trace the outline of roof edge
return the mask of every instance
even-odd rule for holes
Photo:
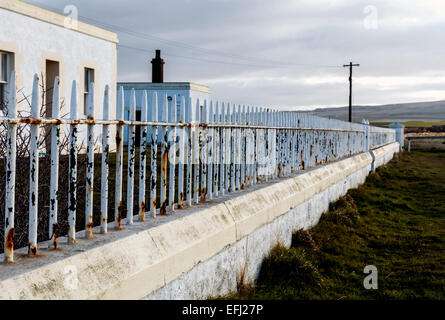
[[[52,11],[47,10],[37,6],[18,0],[0,0],[0,8],[45,22],[62,27],[63,28],[95,37],[109,42],[118,43],[118,37],[116,33],[92,25],[76,20],[77,28],[73,29],[65,27],[65,22],[66,16]]]

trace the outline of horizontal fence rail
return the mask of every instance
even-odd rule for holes
[[[100,233],[107,233],[109,227],[122,230],[124,221],[129,225],[162,215],[169,215],[181,209],[265,182],[372,149],[395,141],[394,130],[369,126],[367,120],[360,124],[318,117],[302,113],[239,105],[223,102],[193,100],[174,96],[170,102],[166,95],[143,92],[142,106],[136,106],[135,91],[131,92],[129,120],[124,120],[124,88],[118,89],[116,113],[110,109],[110,86],[105,88],[101,121],[94,119],[94,109],[98,104],[94,99],[94,84],[90,85],[87,103],[87,119],[78,119],[77,84],[73,81],[69,116],[60,117],[59,78],[55,79],[53,93],[52,116],[48,118],[41,117],[39,111],[39,78],[35,75],[30,117],[18,117],[15,87],[15,73],[12,74],[6,116],[0,118],[0,124],[7,128],[7,142],[5,158],[4,251],[5,262],[13,262],[16,194],[16,166],[17,128],[21,125],[29,125],[30,139],[29,166],[29,188],[28,255],[38,255],[39,217],[39,171],[39,133],[44,125],[50,128],[50,149],[49,218],[43,222],[48,225],[46,235],[39,237],[42,241],[50,239],[52,247],[57,248],[57,237],[66,236],[68,244],[76,244],[76,226],[81,225],[78,220],[82,219],[85,239],[93,238],[93,226],[100,226]],[[85,172],[84,182],[79,180],[81,154],[79,150],[79,131],[82,125],[86,127]],[[61,152],[61,126],[68,127],[67,170],[60,170],[64,156]],[[95,161],[95,138],[100,138],[101,145],[100,162]],[[62,197],[66,203],[65,231],[61,227]],[[59,183],[62,174],[67,176],[66,200]],[[115,130],[115,152],[111,151],[110,130]],[[141,121],[134,120],[137,107],[141,110]],[[101,126],[101,136],[95,137],[94,126]],[[127,141],[124,141],[124,126],[128,127]],[[84,196],[78,194],[81,187],[85,189]],[[136,127],[140,129],[137,143]],[[84,200],[83,207],[79,206],[79,200]]]

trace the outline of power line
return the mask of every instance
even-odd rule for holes
[[[193,60],[202,61],[212,63],[231,65],[235,65],[252,67],[267,68],[282,68],[287,66],[259,65],[261,64],[251,64],[232,62],[218,60],[214,60],[199,58],[180,55],[173,54],[169,53],[163,53],[163,55]],[[153,50],[145,49],[137,47],[130,46],[124,45],[119,44],[119,48],[123,48],[128,49],[149,53],[153,53]]]
[[[77,17],[79,17],[86,21],[111,30],[127,34],[131,36],[152,41],[158,41],[167,45],[183,48],[200,52],[209,55],[215,55],[227,58],[242,60],[251,62],[253,60],[257,60],[258,64],[248,64],[242,63],[211,60],[175,55],[178,57],[187,59],[217,63],[237,65],[261,67],[272,67],[270,64],[276,65],[273,67],[305,67],[328,68],[339,68],[342,66],[334,65],[300,64],[283,62],[245,56],[212,49],[208,49],[200,47],[183,42],[167,39],[149,34],[136,31],[126,28],[103,22],[80,15]],[[60,13],[60,9],[42,3],[42,2],[34,0],[27,0],[30,2],[38,3],[45,7]],[[121,47],[142,51],[148,51],[145,49],[121,45]],[[170,56],[176,56],[171,53]]]

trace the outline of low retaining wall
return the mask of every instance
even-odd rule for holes
[[[201,299],[213,295],[224,294],[236,289],[237,277],[244,271],[246,281],[254,281],[263,260],[278,240],[289,246],[293,230],[304,228],[309,228],[317,223],[322,213],[328,209],[329,203],[346,194],[347,190],[363,183],[372,168],[388,162],[399,149],[399,143],[393,143],[369,153],[364,153],[299,174],[293,177],[255,186],[250,192],[236,192],[229,196],[176,213],[172,216],[153,219],[146,223],[137,223],[120,232],[112,232],[105,236],[97,235],[92,241],[80,240],[78,244],[57,252],[45,252],[45,259],[19,260],[15,265],[0,265],[0,299]]]

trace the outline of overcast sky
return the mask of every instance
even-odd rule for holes
[[[422,101],[445,100],[445,0],[392,0],[374,1],[332,0],[146,0],[40,0],[28,2],[60,12],[71,3],[77,7],[79,19],[107,28],[118,33],[120,45],[118,49],[118,81],[151,81],[151,60],[155,49],[160,49],[166,62],[164,81],[189,81],[209,86],[215,99],[236,103],[299,109],[310,107],[341,106],[348,104],[348,69],[340,66],[351,61],[361,65],[354,69],[354,105],[364,105]]]

